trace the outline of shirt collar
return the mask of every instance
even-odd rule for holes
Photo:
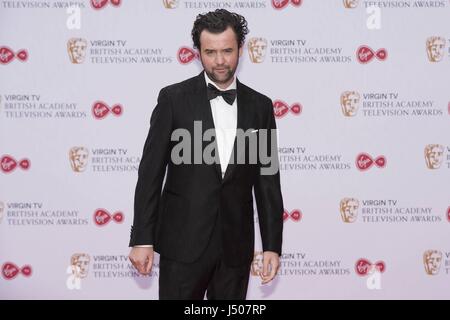
[[[207,87],[209,83],[213,84],[217,89],[223,91],[232,89],[236,89],[237,85],[236,84],[236,77],[235,75],[233,81],[226,89],[222,89],[217,86],[208,76],[206,72],[204,72],[205,82],[206,80],[206,85]]]

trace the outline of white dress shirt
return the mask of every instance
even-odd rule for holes
[[[211,111],[214,123],[216,134],[216,138],[220,161],[221,166],[222,178],[223,178],[230,159],[233,148],[236,135],[237,121],[237,96],[232,105],[230,105],[224,100],[222,96],[218,96],[215,98],[210,100]],[[220,88],[209,78],[205,72],[204,74],[207,87],[209,83],[215,86],[218,90],[223,91],[232,89],[236,89],[236,77],[234,77],[233,82],[225,89]]]
[[[236,135],[237,125],[237,96],[232,105],[230,105],[224,100],[222,96],[218,96],[215,98],[210,100],[210,105],[216,133],[216,139],[221,167],[222,177],[223,178],[225,174],[233,148]],[[207,87],[210,82],[219,90],[223,91],[237,88],[236,83],[236,77],[234,77],[233,82],[225,89],[219,88],[204,72]],[[153,247],[153,245],[137,245],[133,247]]]

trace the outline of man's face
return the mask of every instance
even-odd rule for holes
[[[237,69],[239,57],[242,55],[242,47],[238,48],[236,36],[232,28],[228,27],[224,32],[217,34],[212,33],[206,30],[203,30],[200,35],[200,58],[204,69],[209,78],[215,82],[219,87],[223,89],[227,87],[232,83],[236,69]]]
[[[265,51],[267,47],[267,44],[265,40],[261,38],[254,38],[249,41],[249,50],[251,61],[257,63],[261,63],[264,59],[265,55]]]
[[[431,40],[430,41],[428,45],[428,54],[431,61],[436,62],[440,61],[443,58],[445,45],[445,40],[441,38],[435,38]]]

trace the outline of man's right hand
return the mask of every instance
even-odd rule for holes
[[[130,261],[140,274],[145,275],[149,275],[152,268],[154,255],[154,251],[153,247],[133,247],[130,252],[129,257]]]

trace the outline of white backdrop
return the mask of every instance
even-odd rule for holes
[[[158,290],[158,258],[151,277],[139,277],[127,260],[130,227],[133,215],[133,199],[139,161],[157,94],[162,87],[199,74],[202,66],[192,54],[191,28],[197,14],[221,7],[245,15],[250,30],[238,71],[239,80],[272,98],[278,124],[282,187],[286,214],[282,263],[277,279],[264,287],[255,275],[250,277],[248,299],[311,299],[450,298],[450,94],[449,90],[450,44],[450,1],[443,1],[239,0],[234,1],[178,0],[171,7],[162,0],[36,1],[0,1],[0,267],[0,297],[4,299],[156,299]],[[259,38],[256,59],[251,54],[252,38]],[[258,269],[260,241],[258,232],[254,270]]]

